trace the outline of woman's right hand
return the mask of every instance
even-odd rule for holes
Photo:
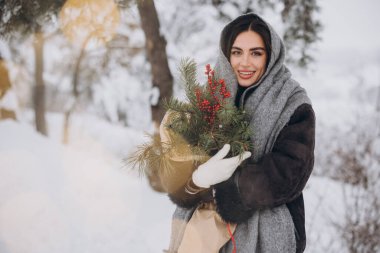
[[[244,152],[242,156],[237,156],[229,158],[224,158],[228,153],[230,149],[230,144],[225,144],[221,150],[208,160],[208,161],[201,165],[193,172],[192,177],[194,184],[202,188],[209,188],[210,186],[224,181],[231,177],[234,172],[243,161],[251,156],[251,152]]]

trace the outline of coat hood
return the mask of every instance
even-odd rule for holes
[[[275,31],[272,26],[262,19],[261,17],[254,13],[247,13],[249,14],[244,14],[238,17],[226,25],[221,32],[220,43],[217,62],[215,66],[216,71],[217,75],[220,74],[219,78],[224,78],[227,84],[232,84],[230,90],[234,97],[236,94],[237,86],[234,84],[237,84],[237,80],[232,68],[227,57],[223,52],[221,48],[222,41],[225,39],[225,35],[230,32],[230,30],[235,28],[236,24],[243,19],[259,19],[263,21],[267,26],[270,32],[271,42],[270,46],[271,50],[270,59],[266,70],[264,74],[258,82],[248,88],[249,89],[259,86],[267,77],[270,72],[273,75],[281,70],[284,71],[285,49],[284,43],[279,35]]]

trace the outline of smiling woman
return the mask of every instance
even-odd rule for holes
[[[289,69],[284,65],[285,49],[281,39],[271,26],[254,13],[249,13],[236,18],[223,29],[220,40],[220,50],[215,68],[216,75],[224,80],[235,104],[246,112],[251,132],[250,140],[253,147],[246,162],[235,162],[230,158],[223,158],[228,152],[229,145],[225,145],[222,149],[208,160],[198,166],[185,186],[177,191],[169,194],[171,199],[178,207],[173,216],[172,240],[168,253],[209,252],[217,253],[238,252],[285,253],[303,252],[306,245],[305,218],[302,192],[313,168],[314,158],[315,118],[311,102],[303,88],[292,78]]]

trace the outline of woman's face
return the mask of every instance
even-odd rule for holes
[[[241,33],[237,36],[233,44],[231,49],[230,62],[236,76],[239,84],[243,87],[248,87],[257,82],[262,76],[265,72],[266,66],[267,54],[265,50],[265,46],[263,40],[259,34],[253,31],[249,30]]]

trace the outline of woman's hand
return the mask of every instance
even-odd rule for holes
[[[251,156],[251,152],[244,152],[242,156],[237,156],[229,158],[224,158],[228,153],[230,149],[230,144],[225,144],[223,148],[206,162],[198,167],[192,174],[192,178],[195,185],[202,188],[209,188],[210,186],[224,181],[231,177],[231,176],[237,168],[243,161]]]

